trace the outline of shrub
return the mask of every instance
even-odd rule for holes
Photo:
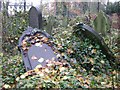
[[[2,39],[3,45],[2,43],[3,52],[8,54],[9,53],[11,55],[16,55],[18,52],[17,46],[18,44],[18,40],[21,35],[28,25],[28,13],[27,12],[25,13],[20,12],[16,12],[15,16],[10,16],[10,17],[6,19],[4,18],[8,16],[4,15],[3,20],[3,35]]]

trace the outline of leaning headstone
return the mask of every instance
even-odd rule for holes
[[[100,33],[97,33],[94,29],[89,26],[82,23],[80,23],[73,28],[75,29],[79,29],[81,33],[84,37],[88,38],[93,41],[99,45],[100,45],[100,49],[101,49],[103,54],[107,56],[105,57],[109,60],[110,60],[111,65],[114,65],[112,64],[115,60],[114,54],[110,51],[110,50],[107,45],[104,41],[104,39],[98,34]],[[78,33],[77,31],[76,33]],[[74,33],[75,33],[75,32],[74,31]],[[80,35],[79,34],[79,36],[80,36]]]
[[[36,7],[32,6],[29,11],[29,26],[33,28],[36,28],[41,29],[42,27],[42,14],[39,7]]]

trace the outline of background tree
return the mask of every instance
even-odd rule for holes
[[[113,3],[108,2],[106,8],[105,12],[110,15],[113,15],[111,14],[116,13],[118,16],[118,25],[119,27],[118,28],[120,29],[120,22],[119,24],[120,18],[120,1]]]
[[[88,9],[88,2],[82,2],[83,8],[83,13],[85,14]]]
[[[2,7],[2,2],[0,0],[0,12]]]
[[[108,2],[106,8],[105,12],[110,15],[113,13],[118,13],[116,14],[120,15],[120,0],[119,2],[115,2],[115,3]]]

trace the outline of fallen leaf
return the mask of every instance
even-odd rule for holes
[[[19,81],[21,79],[18,77],[17,76],[16,81]]]
[[[20,76],[21,79],[24,79],[25,77],[24,73],[23,75]]]
[[[32,60],[36,60],[37,58],[37,57],[33,55],[31,58]]]
[[[47,42],[48,40],[48,38],[47,37],[43,37],[41,40],[44,42]]]
[[[42,68],[42,65],[40,64],[35,67],[36,68]]]
[[[96,53],[96,51],[98,50],[94,49],[90,52],[95,53]]]
[[[60,72],[65,70],[65,67],[62,67],[58,70],[60,70]]]
[[[6,89],[11,88],[11,86],[7,84],[6,83],[3,87]]]
[[[41,63],[44,61],[44,58],[41,58],[37,61]]]
[[[40,43],[35,43],[35,46],[39,47],[37,46],[42,47],[42,44]]]

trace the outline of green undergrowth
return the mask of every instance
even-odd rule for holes
[[[52,34],[55,39],[54,40],[55,43],[57,48],[63,57],[71,66],[72,67],[67,67],[58,65],[58,67],[56,67],[56,63],[52,63],[52,64],[51,68],[46,68],[48,69],[42,68],[41,70],[35,69],[33,70],[38,74],[34,74],[34,72],[29,72],[31,71],[25,72],[24,66],[21,55],[19,52],[17,47],[18,39],[25,28],[28,24],[28,22],[24,22],[28,19],[26,18],[22,19],[14,18],[13,17],[14,21],[9,31],[10,32],[4,32],[5,37],[3,37],[3,52],[1,55],[3,54],[2,59],[2,74],[3,88],[26,88],[24,87],[31,88],[70,88],[68,87],[75,88],[81,87],[84,88],[111,88],[114,86],[115,88],[120,87],[119,82],[119,75],[118,68],[113,68],[110,64],[109,60],[106,57],[101,51],[99,47],[101,47],[93,41],[91,41],[95,43],[93,44],[92,45],[90,40],[85,38],[79,38],[74,34],[72,33],[74,32],[73,27],[74,24],[80,21],[82,21],[82,19],[78,18],[70,19],[68,25],[66,26],[62,26],[62,22],[59,22],[59,18],[54,21],[59,23],[56,26],[52,27]],[[118,33],[117,30],[111,30],[111,32],[107,34],[104,38],[105,41],[108,46],[115,56],[115,57],[119,57],[118,48],[118,36],[117,38]],[[43,70],[43,74],[39,74],[39,71],[40,73],[42,69]],[[116,65],[116,66],[119,65],[118,61]],[[17,35],[13,33],[18,32]],[[46,72],[46,70],[50,72],[50,73]],[[42,76],[44,73],[45,77]],[[24,17],[20,16],[18,16],[22,18]],[[57,71],[59,70],[64,70],[62,71]],[[15,30],[14,32],[11,30]],[[30,73],[29,75],[27,74]]]

